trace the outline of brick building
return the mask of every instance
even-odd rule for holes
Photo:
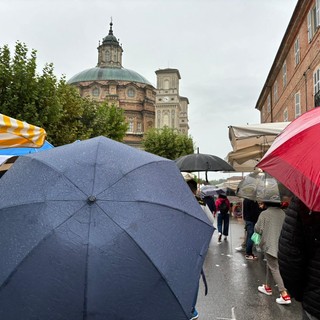
[[[320,106],[320,38],[319,34],[320,20],[320,0],[298,0],[292,16],[275,58],[257,102],[255,108],[260,111],[260,115],[261,123],[291,121],[303,113],[316,107]]]

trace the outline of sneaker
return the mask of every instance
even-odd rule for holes
[[[239,252],[244,252],[245,250],[245,248],[241,246],[237,247],[234,249]]]
[[[194,307],[194,310],[190,319],[191,320],[195,320],[199,318],[199,316],[197,311]]]
[[[257,260],[258,258],[258,257],[252,254],[250,255],[245,255],[245,258],[248,260]]]
[[[285,296],[280,295],[280,297],[276,299],[276,302],[279,304],[291,304],[291,299],[289,295],[285,295]]]
[[[272,295],[272,289],[269,287],[265,285],[260,286],[258,287],[258,291],[263,293],[267,295]]]
[[[224,241],[227,241],[227,236],[225,236],[224,239]]]
[[[219,233],[218,242],[219,243],[221,243],[221,239],[222,237],[221,233]]]

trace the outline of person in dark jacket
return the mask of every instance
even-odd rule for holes
[[[230,202],[225,194],[219,194],[218,198],[215,203],[216,211],[214,215],[218,214],[217,220],[218,234],[218,244],[221,244],[221,240],[223,234],[224,235],[224,239],[226,242],[228,235],[229,230],[230,208]]]
[[[256,201],[250,200],[245,198],[243,201],[243,218],[245,222],[246,237],[245,258],[248,260],[256,260],[257,258],[258,257],[253,254],[253,247],[254,243],[251,239],[251,237],[254,232],[254,228],[260,214],[262,210],[259,205],[260,204]],[[242,251],[240,246],[239,247],[235,249],[238,251]]]
[[[301,302],[304,312],[303,319],[320,319],[320,212],[313,212],[308,209],[300,199],[294,197],[291,201],[289,206],[286,211],[286,215],[279,241],[278,261],[281,275],[285,285],[292,297]]]

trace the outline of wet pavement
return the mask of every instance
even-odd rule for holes
[[[244,238],[244,227],[243,220],[231,219],[230,222],[228,241],[224,241],[219,245],[217,242],[218,235],[216,230],[211,241],[204,267],[209,289],[207,296],[204,296],[204,287],[201,280],[197,305],[197,309],[199,313],[199,320],[264,320],[277,319],[300,320],[302,317],[301,304],[293,299],[291,305],[279,305],[274,301],[279,295],[277,287],[272,282],[273,296],[268,296],[262,293],[258,292],[257,287],[265,282],[266,274],[266,264],[263,260],[263,253],[255,252],[259,259],[254,261],[245,260],[244,253],[234,251],[241,244]]]

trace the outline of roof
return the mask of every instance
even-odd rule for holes
[[[119,45],[119,43],[117,39],[113,34],[113,30],[112,29],[113,24],[111,21],[110,25],[110,29],[108,34],[103,40],[103,44],[110,44]]]
[[[177,74],[179,79],[181,79],[181,77],[178,69],[168,68],[164,69],[159,69],[155,71],[156,74],[165,73],[163,74],[170,73],[175,73]]]
[[[95,67],[93,68],[87,69],[75,75],[70,79],[68,81],[69,84],[73,84],[86,81],[98,81],[111,80],[126,81],[142,83],[153,86],[146,78],[145,78],[136,72],[135,71],[123,68],[110,68],[112,67],[105,68]]]

